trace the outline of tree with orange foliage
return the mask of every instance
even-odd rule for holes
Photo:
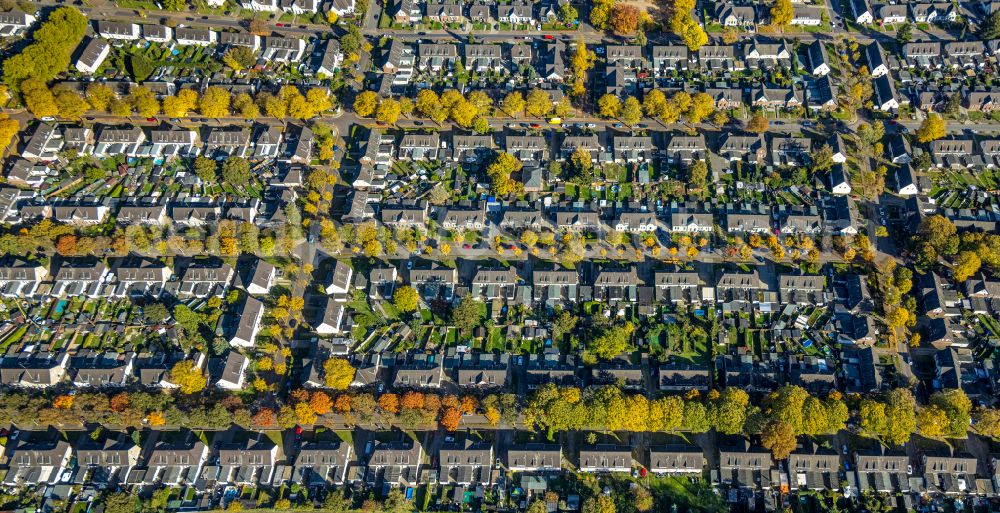
[[[64,234],[57,238],[55,247],[56,251],[62,255],[75,255],[78,241],[77,236],[72,234]]]
[[[273,409],[265,407],[257,411],[252,418],[252,423],[259,427],[271,427],[275,425],[276,421],[276,415]]]
[[[165,425],[165,419],[163,414],[159,411],[155,411],[148,414],[146,418],[148,425],[153,426],[161,426]]]
[[[459,400],[457,396],[453,395],[447,395],[442,398],[441,403],[442,406],[448,408],[457,408],[459,405]]]
[[[398,395],[391,393],[387,393],[380,396],[378,400],[378,405],[380,409],[386,412],[394,414],[398,414],[400,409],[400,403]]]
[[[424,407],[425,397],[423,393],[414,391],[407,391],[402,397],[400,401],[400,406],[404,408],[416,409],[420,409]]]
[[[110,398],[109,405],[110,409],[114,411],[119,413],[123,412],[128,408],[130,401],[129,395],[125,392],[122,392],[115,395]]]
[[[479,406],[479,402],[477,398],[471,395],[467,395],[462,397],[459,409],[462,414],[470,414],[475,413]]]
[[[441,398],[439,396],[432,394],[426,394],[423,409],[426,411],[435,415],[440,411],[442,404]]]
[[[318,415],[324,415],[331,410],[333,403],[329,395],[321,391],[315,391],[310,398],[309,402],[314,412]]]
[[[639,11],[635,6],[623,4],[616,4],[613,8],[610,23],[613,30],[620,34],[631,34],[638,28],[639,20]]]
[[[310,395],[308,391],[304,389],[296,389],[289,393],[289,401],[293,404],[309,401],[310,399]]]
[[[441,426],[448,431],[453,431],[457,430],[461,419],[461,412],[456,408],[449,407],[445,409],[440,421]]]
[[[351,412],[352,401],[350,396],[346,394],[341,394],[335,399],[333,408],[338,412],[343,414]]]
[[[53,407],[59,409],[67,410],[72,407],[74,398],[69,395],[60,395],[55,398],[53,402]]]

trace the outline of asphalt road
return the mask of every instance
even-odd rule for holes
[[[142,11],[138,9],[121,9],[106,1],[99,1],[93,6],[76,6],[92,20],[104,20],[158,23],[165,19],[189,26],[246,30],[246,21],[237,17],[213,15],[203,15],[193,11],[178,12],[168,11]],[[378,29],[378,18],[381,13],[381,6],[376,2],[371,5],[369,12],[362,24],[362,33],[367,36],[391,35],[406,40],[411,40],[424,38],[466,40],[472,31],[476,39],[483,41],[505,41],[525,38],[540,39],[551,32],[535,30],[511,31],[479,31],[412,29]],[[824,3],[831,19],[841,23],[829,32],[786,32],[783,37],[799,39],[806,42],[817,39],[828,40],[840,35],[852,37],[861,44],[875,40],[889,42],[894,40],[894,35],[867,27],[860,32],[848,32],[842,26],[843,20],[835,9]],[[288,27],[277,27],[275,22],[270,23],[273,33],[289,36],[308,37],[330,32],[330,25],[297,20]],[[626,38],[597,30],[584,23],[578,30],[559,32],[555,36],[575,40],[582,37],[587,43],[620,42]],[[939,29],[921,30],[914,27],[914,39],[927,41],[953,39],[955,35]],[[671,34],[663,33],[648,34],[650,44],[675,44],[680,40]],[[57,6],[66,5],[55,0],[32,1],[37,6]],[[140,17],[141,11],[146,17]]]

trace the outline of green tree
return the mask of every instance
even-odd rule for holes
[[[886,395],[885,407],[886,429],[884,436],[886,442],[895,445],[903,445],[916,430],[916,402],[911,392],[907,389],[894,389]]]
[[[912,38],[912,28],[913,30],[912,23],[906,22],[897,30],[896,37],[898,43],[903,44],[910,42]]]
[[[53,88],[54,100],[58,108],[60,116],[68,119],[79,120],[91,107],[84,98],[74,91],[68,88],[58,86]]]
[[[603,360],[608,360],[618,356],[627,350],[631,345],[631,338],[634,332],[634,325],[630,322],[624,323],[624,325],[609,327],[602,330],[593,338],[587,343],[587,350],[596,357]]]
[[[961,251],[957,256],[954,263],[953,274],[955,280],[959,283],[963,283],[978,272],[981,266],[981,260],[977,253],[973,251]]]
[[[140,55],[132,55],[128,57],[128,65],[129,71],[136,82],[142,83],[148,79],[155,70],[154,66],[144,55],[138,54]]]
[[[559,19],[562,23],[568,25],[572,24],[576,22],[578,18],[578,11],[571,4],[567,3],[561,6],[558,13]]]
[[[88,102],[95,110],[102,111],[107,111],[110,104],[116,97],[113,91],[106,85],[98,82],[94,82],[87,86],[86,93],[86,98]]]
[[[481,324],[484,316],[482,304],[470,295],[466,295],[460,302],[459,305],[454,308],[451,315],[452,323],[462,334],[467,335],[477,326]]]
[[[160,104],[150,89],[141,86],[135,88],[131,93],[130,100],[138,114],[143,117],[150,118],[160,113]]]
[[[965,438],[971,422],[972,403],[962,389],[949,389],[936,392],[931,396],[929,401],[931,406],[939,408],[943,411],[948,422],[945,433],[949,436],[955,438]]]
[[[61,7],[54,10],[32,35],[33,42],[3,61],[3,82],[15,90],[28,78],[34,78],[44,83],[49,82],[69,68],[72,55],[81,42],[87,30],[87,18],[74,7]]]
[[[136,496],[125,493],[111,493],[104,496],[102,500],[105,513],[136,513],[138,509],[138,502]]]
[[[222,176],[224,181],[236,187],[245,188],[249,186],[251,178],[250,166],[248,161],[241,157],[229,157],[223,162],[222,169]]]
[[[711,403],[710,421],[717,431],[723,434],[735,434],[742,433],[749,403],[749,396],[745,391],[732,387],[727,387],[720,393],[718,398]]]
[[[695,160],[691,165],[689,169],[689,183],[696,188],[701,189],[705,187],[707,182],[708,170],[706,162],[702,160]]]
[[[1000,439],[1000,409],[981,407],[976,409],[973,418],[973,425],[978,434],[995,439]]]
[[[217,180],[217,162],[213,159],[201,156],[198,156],[194,162],[194,168],[196,176],[204,182],[209,183],[215,183]]]
[[[762,114],[756,111],[747,122],[746,127],[748,131],[760,134],[767,132],[769,125],[769,120]]]
[[[979,27],[979,39],[988,40],[1000,38],[1000,11],[993,11]]]
[[[609,496],[601,494],[595,497],[591,497],[584,501],[581,510],[582,513],[616,513],[616,508],[613,500]]]
[[[380,122],[390,125],[395,125],[401,113],[400,103],[395,100],[391,99],[386,99],[380,102],[376,110],[376,119]]]

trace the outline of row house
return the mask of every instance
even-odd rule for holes
[[[494,44],[466,44],[464,48],[465,69],[477,73],[486,73],[491,71],[498,72],[503,68],[504,60],[502,56],[502,46]]]
[[[454,67],[458,57],[456,45],[449,44],[422,43],[418,45],[418,65],[419,69],[437,73],[450,70]]]
[[[426,18],[430,21],[442,23],[457,23],[462,22],[466,19],[463,14],[463,4],[455,2],[450,2],[430,1],[426,3],[425,12]]]
[[[34,15],[27,14],[19,10],[13,10],[0,13],[0,37],[12,37],[17,36],[25,32],[33,25],[36,20]]]
[[[473,297],[489,301],[500,299],[509,301],[514,299],[516,288],[519,282],[515,268],[511,267],[505,268],[482,268],[478,269],[472,279],[470,291]]]
[[[684,71],[688,69],[690,56],[688,46],[680,45],[658,45],[652,47],[652,63],[653,71],[656,76],[662,76],[671,71]]]
[[[567,302],[575,303],[578,298],[580,283],[579,271],[563,269],[554,269],[552,270],[535,270],[532,274],[532,288],[534,303],[539,304],[544,304],[552,308],[556,306],[563,305]]]

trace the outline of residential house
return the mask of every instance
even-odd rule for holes
[[[649,447],[649,471],[658,475],[697,476],[701,474],[707,461],[701,448],[693,445],[666,445]]]
[[[44,122],[36,125],[21,151],[20,156],[24,159],[35,161],[41,160],[48,161],[55,160],[65,144],[62,132],[52,125]]]
[[[673,212],[670,216],[670,226],[672,232],[695,233],[706,233],[711,232],[714,228],[714,219],[713,214],[705,212],[695,212],[683,211],[681,212]]]
[[[220,358],[216,370],[213,374],[213,382],[215,387],[225,390],[234,391],[242,390],[245,383],[245,374],[250,362],[247,357],[235,351],[230,350],[226,352],[224,358]]]
[[[105,485],[124,482],[132,469],[138,465],[141,447],[122,432],[113,439],[111,434],[105,435],[104,439],[95,440],[88,434],[80,436],[73,449],[77,464],[79,468],[89,473],[89,481],[94,484]]]
[[[462,388],[481,389],[498,389],[506,387],[510,373],[509,355],[505,353],[463,353],[457,368],[455,383]]]
[[[97,33],[103,38],[108,40],[133,41],[140,39],[142,35],[139,24],[114,22],[103,20],[97,20]]]
[[[227,323],[229,327],[228,332],[228,340],[231,346],[248,348],[254,346],[256,339],[261,327],[261,322],[265,308],[262,302],[252,297],[247,297],[239,307],[235,313],[230,315]]]
[[[416,227],[423,226],[427,223],[428,217],[428,205],[424,200],[418,201],[405,201],[397,205],[388,205],[382,206],[380,213],[380,219],[383,224],[394,227]]]
[[[418,483],[419,472],[423,455],[423,450],[420,442],[413,441],[409,442],[380,442],[374,448],[367,464],[366,481],[373,484],[379,482],[390,487],[414,485]]]
[[[232,442],[221,445],[218,449],[218,463],[221,468],[218,480],[219,484],[254,485],[258,483],[270,483],[278,457],[278,446],[268,437],[262,434],[258,434],[256,439],[239,442]]]
[[[110,54],[110,46],[105,39],[90,37],[80,53],[75,63],[76,69],[83,74],[90,75],[94,74],[102,65]]]
[[[425,8],[426,13],[425,15],[427,19],[433,22],[446,23],[462,23],[465,19],[462,12],[464,4],[450,1],[427,1]]]
[[[762,447],[756,446],[750,446],[746,440],[742,439],[734,446],[723,446],[719,448],[719,473],[721,482],[739,488],[768,490],[779,485],[780,481],[771,453]]]
[[[292,470],[292,481],[311,487],[315,486],[322,487],[332,484],[343,484],[346,479],[347,470],[351,460],[352,447],[350,443],[343,442],[317,441],[308,441],[303,443],[296,456]]]
[[[0,357],[0,385],[25,388],[48,388],[59,384],[65,376],[67,371],[69,356],[67,352],[37,352],[33,353],[9,351],[7,355]]]
[[[440,467],[438,482],[446,485],[473,486],[488,486],[492,484],[493,452],[493,444],[486,442],[474,443],[470,439],[462,443],[447,443],[438,450],[438,459]]]
[[[530,443],[508,448],[506,466],[512,472],[554,472],[561,471],[562,454],[560,444],[548,444]]]
[[[579,272],[575,270],[560,269],[552,270],[534,270],[532,274],[533,284],[532,289],[535,303],[543,303],[551,307],[562,305],[564,301],[576,302],[578,297],[580,284]]]
[[[473,277],[470,291],[473,297],[482,299],[486,301],[501,300],[513,301],[519,280],[515,267],[484,268],[480,266]]]
[[[64,440],[42,433],[21,432],[19,440],[10,440],[5,454],[9,467],[3,480],[3,484],[9,486],[29,486],[53,484],[57,483],[71,462],[72,448],[70,444]]]
[[[157,441],[146,460],[147,469],[144,482],[149,484],[160,482],[167,486],[188,485],[193,485],[200,475],[203,467],[208,460],[209,447],[191,433],[187,433],[184,439],[169,439],[161,441]],[[165,432],[159,436],[168,436]]]
[[[47,268],[37,261],[24,259],[20,257],[8,255],[0,259],[0,295],[9,298],[29,298],[35,295],[41,282],[47,278],[49,273]]]
[[[529,24],[533,24],[535,20],[533,12],[532,4],[524,2],[519,1],[508,4],[497,5],[497,19],[500,23],[504,23],[514,25]]]
[[[790,486],[794,489],[823,490],[833,490],[840,489],[840,480],[838,476],[840,469],[840,457],[835,449],[823,447],[817,444],[807,441],[799,446],[788,456],[788,469]]]
[[[453,268],[436,267],[427,269],[414,269],[410,271],[410,283],[421,295],[425,300],[429,301],[439,298],[449,301],[452,299],[456,287],[458,283],[457,270]]]
[[[418,45],[419,68],[425,70],[435,73],[452,70],[458,58],[456,45],[449,43],[438,44],[436,43],[422,43]]]
[[[300,62],[304,56],[306,48],[306,43],[303,39],[295,38],[275,37],[269,36],[264,38],[261,57],[265,62],[286,63],[296,63]]]
[[[438,153],[440,146],[440,139],[437,133],[426,134],[416,133],[407,133],[402,138],[399,146],[397,158],[400,160],[426,160],[431,161],[438,160]]]
[[[634,163],[647,161],[651,159],[653,155],[654,149],[652,138],[648,136],[624,135],[615,135],[612,139],[613,157],[616,162]]]
[[[579,455],[580,461],[578,468],[580,472],[595,473],[620,472],[631,473],[632,465],[632,447],[627,445],[598,445],[594,446],[581,448]]]
[[[654,74],[657,76],[663,76],[672,71],[684,71],[688,69],[690,58],[687,46],[681,45],[656,45],[652,47],[652,61]]]
[[[190,27],[179,27],[174,30],[175,40],[179,46],[209,46],[217,43],[217,33],[209,29],[201,29]]]
[[[36,17],[18,10],[12,10],[6,12],[0,13],[0,37],[12,37],[20,35],[33,25],[36,20]]]

